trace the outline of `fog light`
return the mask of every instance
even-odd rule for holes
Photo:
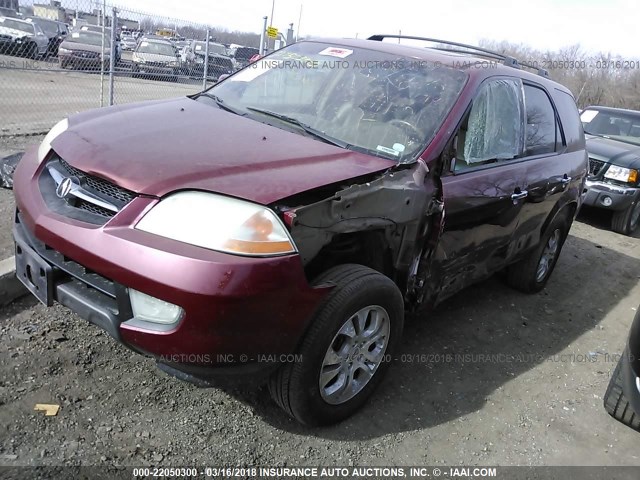
[[[605,196],[602,197],[601,202],[605,207],[608,207],[612,205],[613,203],[613,201],[611,197],[605,195]]]
[[[136,319],[153,323],[162,324],[166,325],[176,323],[183,316],[183,311],[180,307],[137,291],[129,288],[129,294],[133,313]]]

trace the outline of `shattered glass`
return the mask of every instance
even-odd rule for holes
[[[485,162],[491,160],[505,160],[517,157],[521,154],[524,145],[523,96],[522,84],[520,80],[512,79],[501,79],[492,81],[485,85],[473,104],[469,119],[464,148],[464,160],[469,164]]]

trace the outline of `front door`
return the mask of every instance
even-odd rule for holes
[[[455,159],[452,163],[449,173],[442,176],[444,207],[444,227],[432,266],[435,277],[439,279],[437,302],[470,284],[489,275],[507,264],[511,257],[510,246],[518,225],[521,210],[526,199],[526,168],[522,161],[525,131],[522,92],[522,82],[518,79],[500,78],[487,81],[481,86],[468,114],[458,130],[454,139]]]

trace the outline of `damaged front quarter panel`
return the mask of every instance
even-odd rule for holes
[[[420,161],[410,166],[399,166],[384,173],[372,181],[347,187],[330,197],[288,212],[291,233],[298,248],[304,265],[311,276],[342,262],[361,263],[380,271],[394,280],[410,303],[412,290],[420,261],[426,254],[424,250],[428,234],[431,229],[431,215],[438,203],[437,184],[424,162]],[[338,261],[336,255],[341,248],[343,254]]]

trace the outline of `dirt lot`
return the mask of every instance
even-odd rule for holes
[[[297,425],[272,404],[264,388],[239,392],[197,388],[164,375],[151,362],[117,345],[105,334],[62,307],[47,309],[29,297],[0,310],[0,465],[212,465],[422,465],[640,465],[638,434],[612,420],[602,408],[602,396],[640,299],[640,234],[630,239],[607,231],[607,215],[585,211],[573,228],[548,289],[533,297],[514,292],[495,278],[460,293],[432,312],[415,316],[407,322],[403,344],[385,382],[362,412],[336,427],[309,430]],[[10,251],[11,191],[0,191],[0,253]],[[36,402],[62,405],[57,416],[48,417],[33,411]],[[20,140],[4,138],[0,144],[0,152],[21,147]]]

